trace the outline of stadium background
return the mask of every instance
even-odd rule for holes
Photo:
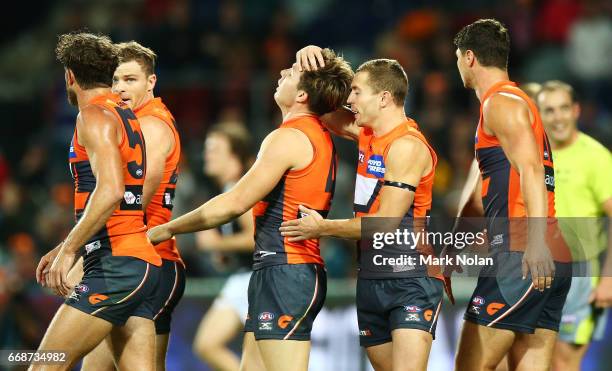
[[[202,146],[207,128],[218,122],[241,122],[251,131],[255,145],[281,121],[272,97],[280,71],[293,62],[296,50],[308,44],[332,47],[343,54],[355,67],[370,57],[396,58],[405,68],[410,81],[407,114],[416,119],[441,158],[436,175],[433,215],[454,215],[458,195],[473,156],[473,135],[478,115],[478,103],[472,91],[464,90],[457,72],[452,37],[460,27],[480,17],[497,17],[509,27],[512,38],[510,76],[519,83],[560,78],[575,85],[582,107],[580,128],[610,148],[612,137],[612,3],[598,0],[415,1],[263,0],[229,1],[166,0],[13,2],[0,25],[0,194],[0,349],[35,349],[60,301],[36,285],[34,271],[40,256],[62,240],[72,226],[72,185],[66,161],[76,110],[67,103],[62,69],[52,53],[59,33],[83,28],[109,34],[115,42],[134,39],[158,52],[156,95],[161,96],[176,117],[183,143],[183,157],[174,215],[183,214],[219,191],[202,174]],[[350,303],[353,297],[354,253],[352,245],[329,239],[322,248],[331,280],[327,313],[321,323],[320,338],[313,340],[313,370],[356,370],[361,361]],[[191,341],[197,323],[229,272],[219,267],[213,254],[199,252],[191,235],[179,240],[188,267],[189,281],[186,297],[177,312],[168,360],[169,370],[206,370],[191,352]],[[430,370],[448,369],[454,350],[458,319],[464,306],[460,303],[453,308],[447,304],[432,353]],[[350,216],[355,154],[352,144],[337,138],[342,160],[332,217]],[[584,365],[586,370],[605,370],[612,364],[612,354],[604,351],[612,342],[612,330],[609,325],[606,340],[593,344]],[[458,284],[459,291],[469,292],[469,282]]]

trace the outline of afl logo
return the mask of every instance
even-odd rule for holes
[[[472,303],[475,305],[483,305],[485,302],[484,298],[480,297],[481,296],[477,296],[473,298]]]
[[[271,321],[273,318],[274,320],[274,314],[269,312],[261,312],[258,318],[261,321]]]

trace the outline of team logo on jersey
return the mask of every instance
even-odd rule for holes
[[[258,318],[260,322],[261,321],[270,321],[274,319],[274,314],[270,312],[263,312],[261,313],[260,313]]]
[[[429,309],[425,311],[424,310],[423,316],[426,321],[430,322],[432,319],[433,314],[433,310]]]
[[[103,294],[94,294],[90,296],[89,297],[89,303],[93,305],[97,304],[108,299],[109,299],[109,297]]]
[[[487,306],[487,313],[492,316],[505,306],[505,304],[494,302]]]
[[[89,291],[89,287],[88,286],[83,284],[80,284],[75,287],[75,291],[81,293],[85,293]]]
[[[277,323],[278,325],[281,329],[285,329],[290,323],[293,319],[293,317],[289,315],[284,315],[280,316]]]
[[[478,306],[486,304],[485,303],[485,299],[480,296],[477,296],[473,298],[472,301],[473,304]]]
[[[413,305],[407,305],[403,307],[406,312],[416,313],[421,311],[421,308],[419,306]]]
[[[385,172],[385,167],[384,160],[382,155],[373,155],[368,159],[367,166],[367,173],[375,176],[378,178],[384,178]]]

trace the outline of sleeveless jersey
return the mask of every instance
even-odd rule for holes
[[[176,187],[179,171],[178,167],[181,151],[180,138],[176,126],[175,119],[160,98],[154,98],[141,107],[134,111],[136,117],[141,118],[147,116],[152,116],[158,118],[170,128],[173,134],[174,142],[174,150],[168,155],[160,184],[147,207],[145,214],[147,228],[151,228],[169,222],[171,218]],[[173,238],[155,245],[155,249],[162,259],[173,261],[178,261],[184,265],[176,245],[176,240],[173,236]]]
[[[142,207],[142,192],[146,170],[146,156],[144,142],[139,123],[133,112],[120,100],[119,96],[110,93],[98,96],[91,100],[89,104],[97,105],[114,114],[121,129],[122,137],[119,147],[122,163],[125,188],[123,200],[107,221],[105,225],[89,239],[85,245],[86,263],[89,258],[111,254],[115,256],[131,256],[148,262],[157,266],[161,266],[161,259],[146,236],[146,229]],[[78,143],[78,134],[76,126],[69,151],[69,164],[75,187],[75,218],[77,223],[82,216],[90,197],[96,186],[96,180],[85,148]]]
[[[307,136],[313,148],[313,159],[307,167],[299,170],[288,170],[272,191],[261,201],[254,206],[253,211],[255,221],[255,235],[254,270],[272,265],[313,263],[323,265],[323,260],[320,255],[319,240],[315,239],[296,242],[290,242],[280,234],[279,229],[283,221],[300,218],[298,206],[302,205],[318,211],[324,218],[329,211],[334,190],[337,164],[337,158],[334,145],[329,132],[322,124],[317,116],[302,116],[282,123],[280,128],[293,128],[299,130]]]
[[[414,201],[406,214],[402,219],[401,228],[408,228],[417,232],[426,229],[426,220],[430,213],[432,202],[432,192],[437,160],[437,155],[419,129],[415,121],[409,119],[382,136],[376,137],[370,128],[361,128],[359,138],[359,152],[354,201],[354,211],[356,217],[365,217],[378,211],[380,203],[380,193],[383,186],[386,170],[385,163],[392,144],[395,140],[405,136],[411,136],[416,138],[426,145],[429,150],[432,160],[432,167],[430,172],[421,178],[414,194]],[[418,258],[419,254],[424,255],[431,255],[433,251],[430,245],[418,244],[412,247],[406,246],[386,246],[379,250],[374,250],[369,241],[361,241],[359,252],[359,275],[363,278],[393,278],[421,276],[425,275],[425,265],[418,269],[407,264],[400,264],[389,267],[373,267],[372,262],[376,254],[397,257],[404,255]],[[374,217],[366,221],[375,231],[381,229],[376,226]],[[439,277],[438,269],[429,269],[429,275]],[[377,222],[385,223],[383,219]]]
[[[518,171],[512,167],[499,142],[495,136],[489,135],[483,130],[483,107],[488,98],[495,94],[506,94],[518,97],[526,102],[533,117],[531,128],[535,137],[545,174],[545,183],[547,191],[548,217],[548,229],[547,242],[556,261],[568,261],[568,251],[564,241],[552,237],[560,235],[557,231],[557,223],[555,219],[554,182],[554,173],[553,154],[536,105],[513,81],[500,81],[492,86],[482,97],[479,121],[475,138],[475,153],[479,166],[482,178],[482,189],[481,194],[487,226],[490,247],[494,249],[508,248],[520,251],[524,250],[526,243],[526,219],[527,215],[524,201],[520,187],[520,177]]]

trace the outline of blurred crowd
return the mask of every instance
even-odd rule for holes
[[[512,37],[510,76],[519,83],[560,79],[575,86],[582,106],[580,128],[609,147],[612,142],[612,3],[600,0],[511,0],[420,1],[380,0],[347,2],[338,0],[124,0],[18,2],[0,37],[0,106],[4,119],[0,141],[0,350],[20,343],[22,348],[34,349],[44,328],[30,318],[51,318],[41,300],[54,301],[41,295],[33,274],[40,256],[62,240],[74,223],[72,208],[72,185],[66,157],[77,111],[66,102],[62,67],[55,60],[54,49],[58,34],[83,28],[110,35],[114,41],[136,40],[158,52],[156,95],[161,96],[176,118],[184,145],[175,216],[188,211],[220,191],[203,174],[202,148],[208,127],[225,121],[246,126],[255,145],[282,120],[272,97],[281,69],[291,65],[299,48],[309,44],[330,47],[343,54],[354,68],[367,59],[381,57],[397,59],[407,71],[410,87],[406,113],[417,121],[439,155],[432,215],[454,215],[458,195],[473,156],[473,136],[478,118],[479,104],[472,91],[465,90],[457,71],[452,39],[458,28],[480,17],[496,17],[508,26]],[[351,215],[356,150],[352,144],[338,138],[341,165],[332,217]],[[226,274],[211,254],[200,252],[193,235],[179,240],[186,257],[189,275],[206,277]],[[338,241],[326,241],[323,252],[332,278],[352,275],[353,248]]]

